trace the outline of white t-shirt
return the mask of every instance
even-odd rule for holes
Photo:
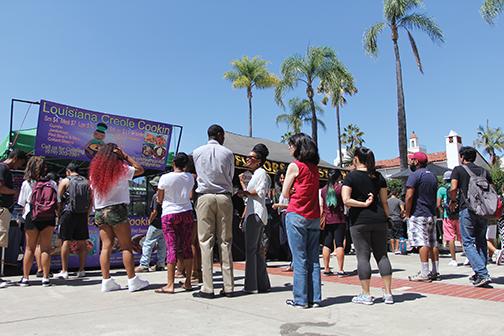
[[[33,181],[24,180],[21,186],[20,192],[18,197],[17,204],[23,207],[24,207],[22,217],[24,219],[26,219],[26,216],[29,212],[31,208],[30,207],[31,196],[33,187],[35,185],[36,181],[32,180]],[[57,186],[56,182],[51,180],[51,182],[50,180],[52,186],[55,190],[57,193]]]
[[[257,168],[254,172],[250,180],[247,185],[247,191],[256,190],[257,195],[247,197],[246,207],[245,218],[250,215],[257,214],[265,225],[268,223],[268,212],[265,204],[265,200],[269,190],[271,182],[269,177],[266,172],[263,168]]]
[[[162,216],[169,214],[179,213],[192,210],[192,207],[190,199],[190,195],[194,185],[194,179],[192,174],[183,172],[171,172],[161,176],[158,185],[158,189],[164,190],[164,198],[162,204]]]
[[[94,198],[94,209],[100,209],[104,208],[108,206],[120,204],[130,204],[129,181],[134,178],[135,168],[131,166],[128,166],[126,174],[119,180],[117,182],[115,186],[103,197],[95,193],[93,196]],[[92,180],[91,185],[92,187]]]

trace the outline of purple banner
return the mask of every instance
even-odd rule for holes
[[[42,100],[40,104],[35,150],[35,155],[39,155],[64,159],[90,161],[101,146],[107,143],[115,143],[146,169],[164,170],[166,165],[173,125],[168,124],[85,110],[79,108]]]

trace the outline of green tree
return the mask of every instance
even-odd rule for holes
[[[501,169],[499,165],[492,165],[490,171],[491,177],[496,189],[497,193],[501,194],[504,190],[503,191],[504,183],[504,170]]]
[[[268,71],[267,66],[268,62],[256,56],[251,59],[245,56],[240,59],[232,61],[231,64],[234,70],[228,71],[224,74],[224,78],[232,82],[233,88],[245,88],[247,92],[247,96],[249,107],[249,136],[252,136],[252,100],[253,94],[252,92],[253,88],[264,89],[274,87],[279,81],[277,77]]]
[[[353,124],[349,124],[349,125],[345,127],[341,136],[341,141],[345,146],[347,159],[343,161],[339,161],[341,165],[350,165],[352,162],[355,148],[361,146],[365,143],[364,136],[364,132],[360,130],[358,126]]]
[[[311,105],[309,101],[305,99],[301,100],[300,98],[293,98],[288,101],[290,113],[286,113],[278,115],[276,119],[277,126],[280,123],[286,123],[289,131],[289,133],[296,134],[301,132],[301,128],[304,123],[312,123],[311,109]],[[325,131],[326,127],[323,121],[317,118],[317,122]],[[315,104],[316,111],[319,113],[323,113],[323,109],[319,105]]]
[[[290,131],[289,131],[285,133],[281,136],[281,143],[286,143],[291,136],[295,134],[294,133]]]
[[[504,0],[485,0],[480,9],[480,12],[483,17],[489,24],[493,24],[496,17],[504,11]]]
[[[444,42],[443,33],[433,19],[422,13],[418,13],[413,11],[424,4],[422,0],[384,0],[384,14],[385,22],[381,22],[377,23],[368,29],[364,35],[364,48],[367,53],[372,56],[378,56],[378,46],[377,39],[379,34],[387,27],[391,29],[391,36],[395,57],[396,68],[397,98],[398,110],[397,114],[398,124],[398,139],[400,163],[401,170],[407,169],[407,138],[406,117],[401,63],[398,42],[400,29],[406,31],[418,67],[421,73],[423,73],[423,69],[417,45],[412,34],[413,29],[419,30],[427,34],[433,42]]]
[[[479,126],[477,130],[477,138],[474,143],[475,146],[479,147],[484,149],[489,156],[492,165],[496,165],[499,161],[499,157],[497,153],[504,150],[504,134],[501,128],[493,128],[489,126],[488,119],[486,126],[487,127]]]
[[[317,110],[314,99],[314,87],[317,88],[317,83],[329,77],[333,74],[342,71],[343,67],[337,58],[334,50],[328,47],[309,47],[305,56],[297,55],[292,56],[285,59],[281,66],[281,73],[282,77],[275,90],[275,101],[279,106],[284,107],[283,98],[287,90],[293,90],[301,82],[305,87],[306,94],[310,105],[310,109],[312,114],[311,118],[312,138],[318,145],[318,127]]]
[[[355,86],[353,75],[345,68],[340,72],[336,72],[327,78],[324,79],[319,87],[319,91],[325,94],[325,96],[322,102],[325,106],[330,100],[332,106],[336,108],[336,113],[337,129],[338,141],[339,159],[340,165],[343,161],[341,136],[340,108],[347,103],[346,95],[350,96],[358,92]]]

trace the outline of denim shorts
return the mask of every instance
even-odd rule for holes
[[[100,226],[106,224],[112,226],[123,223],[128,221],[128,208],[127,204],[118,204],[114,205],[108,206],[104,208],[95,210],[95,225]]]

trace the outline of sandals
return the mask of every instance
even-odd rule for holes
[[[331,276],[335,274],[331,271],[324,271],[323,274],[327,276]]]
[[[160,294],[173,294],[176,292],[172,291],[168,291],[166,290],[162,287],[157,289],[153,292]]]

